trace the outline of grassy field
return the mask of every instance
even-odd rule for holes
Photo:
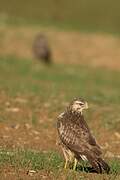
[[[12,1],[5,0],[0,2],[0,180],[5,179],[14,180],[18,179],[59,180],[120,180],[120,113],[120,84],[119,80],[120,74],[120,20],[119,1],[105,0],[97,1],[93,0],[89,1],[85,0],[65,0],[67,1],[47,0],[43,1],[39,0],[20,1],[10,0]],[[74,97],[82,97],[88,102],[89,108],[84,114],[86,120],[102,149],[104,158],[111,168],[110,174],[102,174],[90,173],[87,168],[88,164],[79,163],[75,172],[71,169],[64,170],[64,159],[60,148],[57,143],[56,117],[65,109],[68,104]],[[32,46],[34,38],[38,32],[43,32],[48,38],[52,51],[53,64],[50,66],[46,66],[34,58],[32,52]],[[103,33],[104,32],[113,32],[119,35]]]
[[[14,0],[10,0],[12,1],[4,0],[6,1],[1,1],[0,12],[0,23],[2,24],[4,21],[9,23],[16,24],[22,23],[27,24],[31,23],[49,25],[53,24],[53,25],[61,27],[61,26],[64,27],[83,30],[86,31],[100,31],[113,32],[120,33],[120,23],[119,19],[120,17],[120,13],[119,8],[120,4],[119,0],[116,0],[115,3],[111,0],[105,0],[98,1],[94,0],[88,1],[90,0],[80,0],[82,1],[76,0],[68,0],[64,1],[64,0],[59,1],[55,0],[49,0],[41,1],[43,0],[38,0],[32,1],[34,0],[24,1],[22,0],[16,3],[16,1]]]
[[[119,81],[120,71],[112,70],[101,68],[92,68],[88,66],[78,65],[74,65],[54,64],[48,67],[32,59],[19,58],[14,56],[0,57],[0,110],[1,108],[0,117],[0,142],[1,146],[0,153],[0,178],[23,179],[64,179],[68,180],[73,179],[99,179],[97,180],[106,179],[120,179],[120,168],[119,151],[120,147],[119,143],[120,137],[120,118],[119,113],[120,109],[119,105],[120,101],[120,85]],[[58,114],[62,112],[70,100],[75,97],[82,97],[87,100],[90,108],[85,114],[86,119],[103,150],[103,156],[110,165],[111,167],[111,172],[108,176],[107,174],[99,175],[92,173],[87,173],[79,168],[80,164],[78,166],[77,171],[73,172],[72,170],[63,170],[64,161],[59,148],[56,144],[56,118]]]
[[[19,173],[20,169],[25,170],[26,172],[26,176],[24,171],[23,175],[24,173],[24,178],[27,177],[32,176],[35,178],[39,178],[44,179],[44,177],[48,179],[87,179],[95,179],[93,178],[100,179],[119,179],[119,174],[120,166],[119,161],[115,161],[115,160],[110,162],[111,167],[111,171],[109,175],[104,175],[89,174],[85,173],[88,172],[86,168],[85,170],[84,164],[78,165],[77,168],[76,172],[75,172],[71,170],[63,170],[63,160],[58,153],[54,152],[44,152],[22,151],[19,150],[14,152],[6,151],[1,151],[0,164],[0,166],[6,167],[5,166],[7,162],[7,165],[12,167],[16,169],[17,175],[16,177],[19,177]],[[30,173],[31,171],[31,175]]]

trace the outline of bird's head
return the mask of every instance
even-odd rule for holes
[[[69,108],[72,112],[81,113],[82,113],[83,109],[88,109],[88,104],[85,100],[84,102],[84,99],[80,98],[76,98],[70,103]]]

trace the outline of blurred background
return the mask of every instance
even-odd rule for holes
[[[120,74],[120,9],[119,11],[120,4],[119,0],[112,1],[112,0],[58,0],[28,0],[22,1],[10,0],[0,0],[0,110],[0,143],[2,148],[7,149],[29,149],[49,152],[51,150],[60,152],[59,148],[56,144],[56,118],[66,107],[71,100],[75,97],[83,97],[88,103],[90,107],[85,116],[90,127],[93,131],[99,143],[103,149],[103,156],[109,160],[119,158],[120,140],[120,84],[119,80]],[[120,173],[120,166],[116,165],[115,167]],[[37,160],[32,158],[31,164]],[[25,166],[30,167],[29,163]],[[40,168],[39,162],[37,168]],[[5,160],[0,160],[6,163]],[[59,166],[59,161],[56,166]]]
[[[116,0],[114,4],[112,0],[106,1],[97,1],[91,0],[90,2],[87,0],[75,0],[63,1],[51,0],[49,3],[49,0],[41,1],[37,0],[33,1],[24,1],[22,0],[16,3],[16,1],[12,0],[10,3],[6,0],[1,2],[0,9],[0,55],[14,55],[27,58],[32,58],[33,53],[31,49],[34,39],[37,34],[41,32],[46,35],[50,44],[52,50],[53,58],[55,62],[72,63],[79,63],[92,64],[93,66],[97,65],[114,67],[118,68],[120,54],[119,47],[119,43],[120,22],[119,1]],[[109,58],[109,62],[107,61]]]
[[[11,0],[11,3],[7,0],[3,1],[1,1],[0,12],[0,18],[5,20],[10,23],[19,23],[22,21],[27,24],[31,23],[44,24],[55,24],[73,28],[80,28],[87,31],[92,30],[98,30],[111,32],[120,32],[120,24],[119,20],[120,16],[119,7],[120,5],[119,0],[116,0],[114,4],[112,0],[103,0],[99,1],[91,0],[92,1],[86,0],[74,0],[76,1],[70,0],[65,0],[67,1],[61,0],[62,1],[54,0],[50,0],[52,1],[47,0],[43,1],[39,0],[32,0],[28,1],[28,0],[24,1],[22,0],[16,3],[16,1],[15,0]]]

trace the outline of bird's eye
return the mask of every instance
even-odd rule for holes
[[[84,105],[84,103],[79,101],[76,101],[75,104],[80,106]]]
[[[79,103],[80,106],[81,104],[81,106],[85,104],[83,103]]]

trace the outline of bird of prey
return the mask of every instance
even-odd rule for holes
[[[43,34],[38,34],[35,38],[33,44],[33,51],[34,55],[37,59],[42,61],[47,64],[50,64],[51,62],[51,52],[50,48],[48,44],[47,37]]]
[[[76,98],[69,104],[65,111],[58,116],[57,121],[57,127],[60,145],[62,149],[64,156],[66,162],[64,168],[68,168],[69,163],[74,161],[74,165],[73,168],[75,171],[78,160],[82,160],[87,161],[91,164],[93,169],[98,173],[109,172],[110,168],[108,164],[101,158],[101,154],[102,154],[100,147],[97,143],[90,130],[85,120],[84,119],[83,113],[83,109],[87,109],[88,105],[86,101],[85,101],[81,98]]]

